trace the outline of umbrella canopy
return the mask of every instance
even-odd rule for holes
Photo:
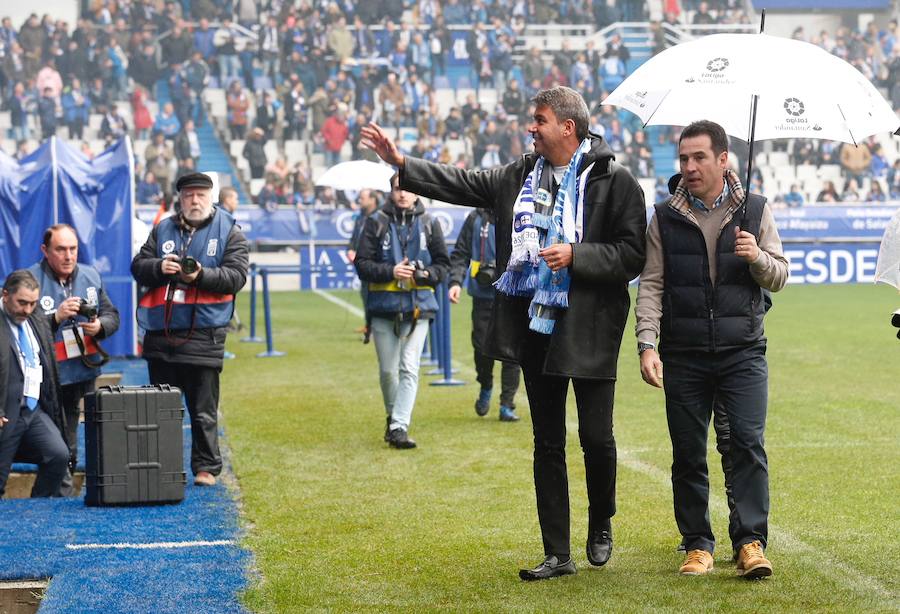
[[[885,230],[881,243],[875,273],[875,283],[883,283],[891,285],[900,290],[900,209],[893,217]]]
[[[339,190],[358,191],[364,189],[372,189],[387,192],[391,192],[390,179],[396,171],[390,166],[363,160],[340,163],[330,168],[315,182],[315,186],[329,187]]]
[[[868,136],[881,132],[895,132],[900,124],[900,119],[874,86],[853,66],[813,44],[759,33],[711,35],[672,47],[651,58],[626,79],[601,103],[618,106],[634,112],[647,125],[687,125],[693,121],[707,119],[720,124],[728,134],[746,141],[785,138],[814,138],[856,143]],[[758,96],[753,134],[752,98]]]

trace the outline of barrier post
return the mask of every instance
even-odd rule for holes
[[[434,323],[432,319],[429,323],[429,329],[427,341],[423,349],[421,365],[426,366],[434,366],[438,364],[434,338],[435,334],[434,329]],[[430,371],[426,374],[432,374]]]
[[[430,341],[431,360],[430,365],[435,367],[426,372],[426,375],[435,376],[443,374],[443,366],[442,362],[443,358],[442,345],[443,336],[441,332],[443,322],[440,315],[443,309],[443,304],[440,297],[445,287],[442,282],[435,288],[436,298],[438,305],[438,311],[433,319],[430,323]]]
[[[441,283],[438,287],[440,292],[439,301],[439,311],[437,317],[441,323],[440,332],[441,365],[443,369],[443,379],[431,382],[430,385],[437,386],[456,386],[465,384],[465,381],[454,379],[452,375],[454,371],[452,367],[451,342],[451,334],[450,303],[446,285]]]
[[[250,292],[250,325],[249,336],[240,339],[241,342],[246,342],[261,343],[262,339],[256,335],[256,316],[257,294],[256,281],[258,273],[256,264],[251,262],[249,269],[251,287]]]
[[[271,317],[270,295],[268,284],[268,272],[265,268],[261,268],[259,272],[262,278],[262,286],[266,335],[266,341],[267,351],[257,354],[257,357],[276,357],[285,355],[285,352],[281,352],[274,350],[274,342],[272,330]]]

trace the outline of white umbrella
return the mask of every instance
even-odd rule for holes
[[[782,138],[819,138],[854,143],[879,132],[892,133],[900,126],[900,119],[874,86],[853,66],[813,44],[761,34],[713,34],[670,48],[651,58],[626,79],[602,103],[621,107],[636,113],[646,125],[687,125],[695,120],[706,119],[721,124],[727,133],[746,141]],[[754,124],[753,96],[758,97]]]
[[[898,210],[889,223],[882,238],[875,273],[875,283],[883,283],[891,285],[900,290],[900,210]]]
[[[337,190],[352,191],[358,191],[364,189],[372,189],[387,192],[391,192],[390,179],[395,172],[392,166],[363,160],[340,163],[330,168],[315,182],[315,186],[330,187]]]

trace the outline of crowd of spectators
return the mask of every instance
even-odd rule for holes
[[[103,116],[96,136],[109,143],[128,133],[147,144],[139,154],[140,199],[160,203],[177,175],[195,170],[202,154],[196,128],[207,121],[203,91],[212,86],[225,89],[226,109],[223,140],[245,141],[239,156],[246,160],[250,178],[264,181],[263,193],[252,195],[265,207],[333,201],[342,196],[315,190],[308,161],[273,155],[266,143],[305,139],[327,164],[369,155],[359,145],[359,127],[372,120],[415,136],[402,142],[415,155],[467,167],[500,165],[528,150],[529,100],[538,89],[562,83],[582,92],[593,110],[593,130],[603,134],[619,157],[639,177],[667,176],[672,168],[654,168],[653,148],[666,147],[674,154],[675,130],[644,131],[634,115],[598,104],[633,68],[629,49],[614,31],[602,46],[590,41],[576,49],[566,36],[557,51],[523,47],[522,35],[528,25],[555,23],[604,27],[616,21],[645,21],[649,16],[646,0],[360,0],[287,2],[279,0],[111,0],[90,3],[72,31],[64,21],[34,14],[17,28],[7,17],[0,24],[0,91],[10,118],[9,137],[17,142],[15,155],[26,155],[29,141],[47,138],[64,126],[69,139],[84,140],[91,116]],[[895,20],[883,30],[872,24],[861,32],[843,27],[809,36],[801,26],[793,34],[848,60],[888,93],[895,107],[900,107],[900,51]],[[836,142],[787,142],[793,164],[843,164],[848,184],[835,191],[839,200],[859,194],[864,172],[873,197],[900,198],[896,165],[869,142],[869,169],[847,165]],[[666,0],[665,22],[697,26],[750,22],[737,0]],[[472,93],[442,110],[438,93],[451,83],[447,58],[451,49],[458,54],[468,55],[467,69],[452,79]],[[667,45],[661,23],[652,23],[649,43],[657,53]],[[161,80],[167,84],[169,102],[159,105]],[[795,205],[799,200],[785,192],[780,199]]]

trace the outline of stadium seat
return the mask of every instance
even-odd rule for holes
[[[274,140],[270,140],[266,142],[264,148],[268,162],[272,162],[276,160],[280,155],[278,148],[278,143]]]
[[[821,165],[818,169],[818,177],[824,181],[829,180],[834,182],[836,186],[840,189],[839,185],[842,181],[842,173],[841,166],[837,164],[832,164],[828,165]]]
[[[783,151],[773,151],[768,154],[768,163],[770,167],[776,167],[789,166],[790,162],[788,153]]]
[[[285,140],[284,145],[285,155],[289,163],[293,164],[302,159],[306,158],[307,148],[307,141],[303,140]]]
[[[230,155],[234,158],[238,160],[244,159],[242,157],[243,148],[245,144],[245,140],[233,140],[229,142]]]
[[[483,108],[489,113],[493,114],[494,113],[498,103],[498,94],[496,89],[492,88],[480,88],[478,95],[478,99]]]
[[[434,89],[451,89],[450,81],[447,76],[443,75],[439,75],[434,77],[434,81],[433,86]]]
[[[446,117],[449,113],[450,109],[456,104],[456,97],[454,91],[451,89],[440,88],[434,90],[434,96],[438,106],[438,110],[441,117]]]
[[[452,160],[456,160],[461,154],[467,154],[467,148],[466,141],[462,139],[447,139],[445,143]]]
[[[250,186],[251,198],[255,199],[259,192],[261,191],[265,184],[265,179],[250,179]]]
[[[805,182],[809,180],[817,178],[818,169],[815,165],[809,164],[801,164],[796,167],[796,177],[801,182]]]

